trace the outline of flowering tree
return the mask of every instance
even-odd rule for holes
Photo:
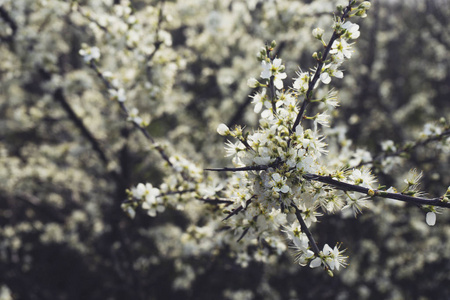
[[[46,254],[61,253],[58,262],[75,259],[80,264],[75,274],[94,278],[92,285],[105,280],[109,286],[121,286],[106,292],[111,297],[159,298],[163,297],[206,298],[220,290],[222,297],[232,299],[297,297],[302,288],[276,282],[288,282],[294,272],[315,272],[298,266],[322,267],[330,275],[350,263],[350,267],[333,279],[343,287],[333,292],[333,297],[354,286],[351,297],[395,297],[397,291],[407,298],[398,281],[437,261],[436,252],[444,262],[449,257],[445,247],[433,252],[439,240],[419,238],[427,236],[440,208],[450,207],[447,168],[450,130],[443,113],[421,103],[434,90],[436,107],[441,107],[446,93],[438,89],[449,75],[445,53],[446,37],[433,30],[431,34],[436,49],[423,49],[423,61],[434,66],[429,82],[418,84],[414,71],[405,91],[391,71],[397,63],[382,64],[397,55],[381,51],[406,50],[395,46],[396,38],[405,28],[394,32],[383,14],[397,8],[388,2],[372,8],[368,1],[341,1],[332,17],[334,2],[318,1],[308,4],[286,1],[180,1],[169,2],[55,1],[7,1],[0,6],[3,27],[1,51],[8,62],[3,65],[5,131],[7,138],[2,144],[3,181],[1,188],[4,197],[2,263],[5,285],[1,293],[27,295],[17,287],[26,284],[31,292],[43,297],[64,298],[67,291],[49,287],[55,278],[46,274],[37,280],[31,275],[45,263]],[[345,223],[371,229],[356,243],[345,232]],[[253,280],[238,277],[228,285],[217,283],[211,278],[228,278],[230,266]],[[105,291],[91,287],[73,290],[72,297],[104,295]],[[413,248],[428,255],[411,260],[399,254]],[[355,41],[364,37],[363,25],[370,27],[362,44],[367,56],[355,50]],[[437,220],[443,242],[447,239],[445,213]],[[321,286],[313,287],[304,280],[309,297],[320,296]],[[429,197],[418,189],[421,176],[428,182]],[[445,25],[446,15],[429,13],[437,24]],[[443,162],[432,171],[426,161],[433,150],[432,161]],[[388,266],[382,268],[383,252],[392,252]],[[224,160],[221,140],[215,132],[227,137]],[[398,274],[391,270],[406,262],[410,263]],[[420,235],[409,244],[407,233]],[[425,171],[426,176],[415,170],[405,173],[411,166]],[[376,32],[390,32],[375,39]],[[367,280],[356,280],[362,273]],[[383,203],[382,197],[395,200]],[[260,48],[256,61],[253,53]]]
[[[176,173],[176,177],[168,176],[171,184],[165,183],[160,190],[149,183],[139,185],[130,191],[130,200],[122,205],[133,217],[135,205],[141,205],[151,217],[163,211],[167,205],[175,207],[193,197],[199,200],[224,206],[228,216],[220,223],[220,209],[218,216],[211,215],[209,227],[216,231],[223,226],[231,227],[219,236],[212,232],[220,243],[229,242],[237,252],[248,254],[255,241],[265,244],[279,254],[283,253],[286,247],[277,232],[282,228],[291,243],[297,259],[302,266],[309,263],[312,268],[322,265],[330,272],[346,265],[346,260],[338,246],[333,249],[327,244],[320,250],[309,229],[321,214],[350,210],[356,216],[367,204],[370,197],[384,197],[423,206],[428,210],[426,221],[430,226],[436,223],[436,207],[450,207],[449,199],[450,189],[442,196],[434,199],[421,198],[418,183],[421,175],[415,174],[405,180],[407,186],[401,193],[392,187],[388,189],[375,188],[375,180],[367,166],[359,167],[344,159],[331,167],[328,160],[320,160],[327,150],[317,125],[328,126],[329,116],[325,111],[310,117],[306,115],[306,108],[313,103],[324,103],[323,108],[338,107],[337,92],[332,89],[318,96],[314,93],[320,82],[329,85],[332,77],[343,78],[343,73],[340,69],[345,60],[351,58],[353,52],[350,41],[360,37],[359,26],[347,20],[354,16],[366,17],[366,11],[371,7],[369,2],[349,1],[348,5],[337,7],[340,14],[334,17],[333,32],[328,42],[324,42],[324,30],[320,28],[313,29],[313,36],[322,43],[325,51],[312,54],[318,65],[309,72],[299,71],[291,89],[284,89],[283,81],[287,76],[281,59],[271,55],[277,44],[273,42],[262,49],[258,56],[262,69],[260,76],[263,82],[251,77],[248,82],[250,88],[263,88],[252,96],[255,107],[254,112],[258,114],[262,110],[259,129],[251,133],[238,126],[231,130],[224,123],[217,127],[218,134],[235,138],[235,143],[228,141],[226,147],[226,155],[233,158],[234,168],[205,169],[209,171],[224,171],[235,172],[234,176],[222,180],[226,184],[202,181],[201,172],[196,166],[183,159],[170,158],[158,147],[161,156]],[[246,266],[251,256],[237,256],[237,261]],[[304,119],[313,121],[313,128],[307,129],[301,124]],[[133,122],[143,130],[140,118],[131,117]],[[438,139],[449,134],[445,127],[444,132],[432,138]],[[189,194],[182,202],[179,198],[179,194]],[[262,245],[263,256],[269,254]],[[236,234],[240,235],[235,244],[233,238]],[[86,59],[92,58],[83,52]],[[205,248],[210,253],[213,248]]]

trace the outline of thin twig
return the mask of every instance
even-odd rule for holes
[[[309,241],[312,249],[316,256],[319,257],[320,251],[315,240],[306,224],[301,215],[301,212],[296,205],[292,204],[291,205],[295,210],[295,214],[300,224],[302,232],[303,232],[306,234]]]
[[[362,162],[358,165],[354,167],[358,167],[369,164],[373,164],[376,162],[382,161],[386,158],[391,157],[400,156],[404,153],[408,153],[420,146],[424,146],[431,142],[438,141],[447,136],[450,136],[450,129],[448,129],[441,133],[441,134],[430,137],[422,141],[418,141],[412,145],[407,145],[403,147],[398,149],[397,151],[390,153],[383,153],[374,158],[373,160],[365,162]]]
[[[164,150],[148,132],[145,128],[135,122],[132,122],[135,128],[142,132],[145,137],[151,142],[153,146],[160,154],[163,159],[167,162],[169,166],[173,167],[173,165]],[[116,89],[116,88],[112,86],[110,82],[105,78],[93,60],[91,60],[89,66],[95,71],[98,76],[103,82],[107,89]],[[119,104],[122,110],[127,116],[128,117],[129,116],[129,112],[127,108],[123,102],[119,102]],[[184,173],[182,176],[185,177]]]
[[[0,40],[2,40],[2,39],[9,42],[12,41],[16,33],[18,28],[17,23],[13,20],[8,12],[1,6],[0,7],[0,16],[10,27],[12,32],[10,36],[4,37],[0,36]]]
[[[270,167],[268,166],[262,165],[264,166],[251,166],[232,168],[225,167],[223,168],[206,168],[203,170],[208,171],[227,172],[232,171],[230,172],[245,171],[251,171],[266,170]]]
[[[234,202],[230,200],[221,199],[213,198],[214,199],[208,198],[194,198],[197,200],[202,201],[209,204],[233,204]]]
[[[223,221],[224,221],[235,215],[241,211],[241,210],[246,209],[251,202],[251,201],[255,196],[254,194],[251,198],[246,201],[245,207],[245,209],[242,205],[232,211],[227,217],[222,220]]]
[[[239,238],[238,238],[237,242],[240,242],[245,236],[248,232],[250,228],[251,227],[247,227],[243,232]]]
[[[93,149],[95,150],[104,164],[104,165],[108,165],[109,161],[104,150],[101,147],[99,143],[80,118],[76,114],[70,105],[67,101],[64,95],[62,88],[58,88],[54,93],[53,96],[56,101],[59,102],[70,118],[75,125],[75,126],[79,128],[81,132],[91,144]]]
[[[158,14],[158,21],[155,34],[155,41],[154,45],[155,47],[153,51],[147,57],[147,61],[151,61],[156,53],[159,49],[163,42],[159,40],[159,32],[160,32],[163,19],[163,12],[165,1],[166,0],[164,0],[160,2],[160,6]]]

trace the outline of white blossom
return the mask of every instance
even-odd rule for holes
[[[220,135],[225,136],[230,134],[230,130],[229,130],[228,126],[222,123],[218,125],[217,130],[217,131]]]
[[[436,222],[436,214],[433,212],[428,212],[426,215],[426,223],[430,226],[434,226]]]

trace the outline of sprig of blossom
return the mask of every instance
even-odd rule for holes
[[[281,81],[287,77],[287,74],[283,71],[285,71],[285,67],[286,66],[282,65],[282,60],[279,58],[277,58],[272,61],[269,60],[271,59],[263,60],[261,64],[263,69],[261,72],[260,77],[264,79],[269,79],[273,76],[273,82],[277,89],[282,89],[283,87],[283,81]]]
[[[333,249],[327,244],[325,244],[323,250],[320,255],[311,261],[310,266],[312,268],[318,267],[322,264],[325,268],[329,268],[332,271],[336,269],[338,271],[340,267],[344,267],[347,265],[346,260],[348,258],[342,255],[345,250],[341,251],[337,245]]]
[[[79,54],[83,57],[83,60],[87,63],[91,62],[93,60],[95,61],[99,59],[101,55],[100,50],[98,47],[90,47],[85,44],[83,44],[82,47],[83,48],[79,50]]]

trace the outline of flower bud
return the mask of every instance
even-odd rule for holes
[[[277,41],[273,40],[270,45],[270,48],[273,49],[276,47],[276,42]]]
[[[314,52],[312,56],[315,60],[319,61],[320,60],[317,52]]]
[[[312,34],[315,38],[320,40],[322,37],[324,33],[324,30],[321,28],[315,28],[312,32]]]
[[[217,127],[217,131],[220,135],[225,136],[229,135],[230,134],[230,130],[229,130],[228,126],[222,123],[223,124],[221,124]]]
[[[360,17],[363,18],[367,17],[366,11],[367,10],[363,9],[358,11],[357,12],[355,15]]]
[[[428,212],[426,215],[426,223],[430,226],[434,226],[436,222],[436,214],[433,212]]]
[[[367,10],[371,8],[371,3],[369,1],[365,1],[361,3],[358,8],[360,9],[364,9]]]
[[[247,81],[247,85],[251,88],[255,88],[259,87],[259,83],[260,84],[257,79],[253,78],[249,78]]]

